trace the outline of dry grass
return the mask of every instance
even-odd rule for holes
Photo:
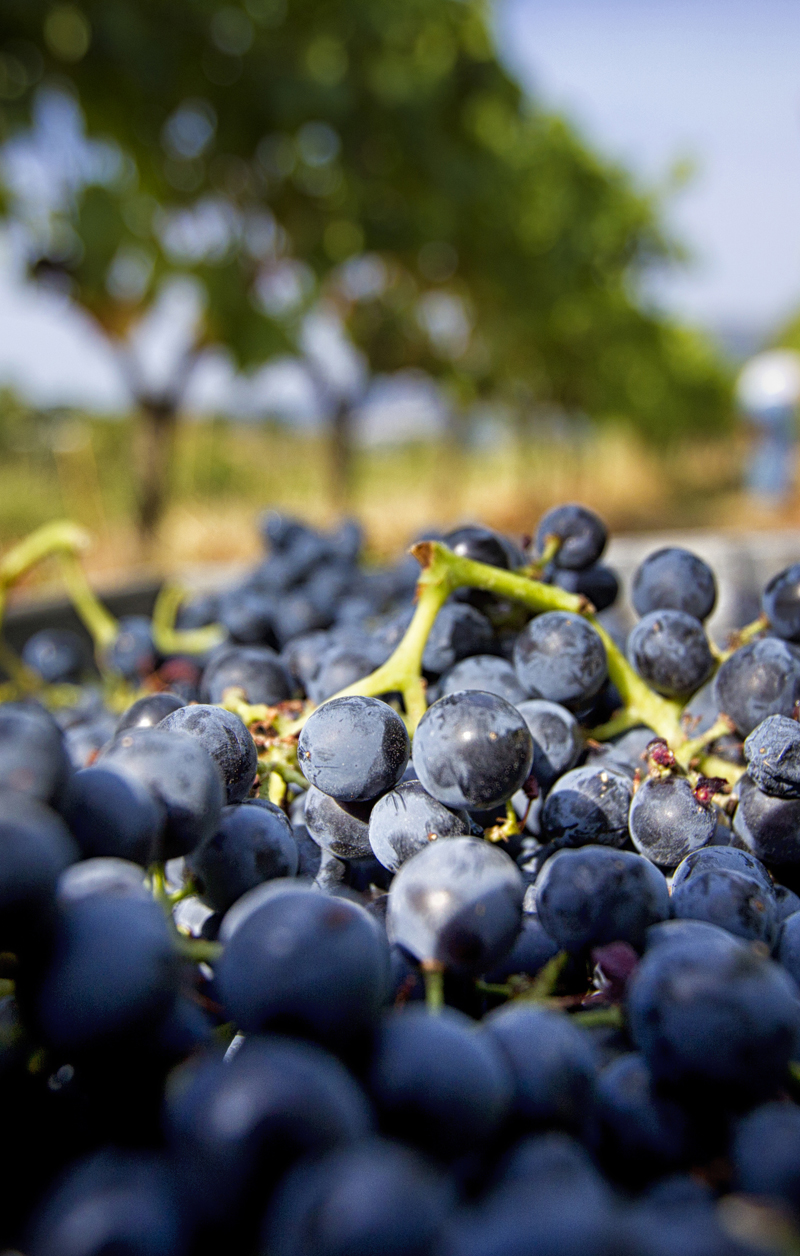
[[[365,525],[372,553],[382,556],[398,552],[421,528],[473,519],[519,534],[532,531],[545,508],[566,500],[579,500],[597,509],[615,532],[682,527],[758,528],[800,525],[800,501],[795,499],[781,512],[761,512],[747,501],[738,486],[747,449],[744,439],[697,443],[657,451],[623,430],[610,428],[586,433],[577,439],[501,443],[489,448],[466,450],[426,444],[359,451],[354,472],[353,509]],[[97,541],[87,561],[92,575],[108,585],[154,569],[172,573],[190,565],[252,559],[261,549],[254,524],[257,513],[267,507],[289,510],[323,526],[335,521],[329,493],[328,450],[322,437],[302,437],[271,427],[232,427],[224,423],[185,424],[179,435],[173,496],[153,558],[149,560],[140,551],[133,525],[130,434],[126,424],[71,419],[68,436],[42,452],[6,455],[0,463],[0,548],[4,548],[42,522],[67,515],[86,525]],[[40,571],[31,583],[47,582],[48,572]]]

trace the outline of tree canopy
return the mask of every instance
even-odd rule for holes
[[[673,261],[676,251],[662,229],[659,206],[621,169],[594,153],[568,124],[530,102],[498,61],[485,11],[473,0],[201,0],[1,0],[3,42],[0,51],[0,121],[6,138],[28,127],[37,90],[48,84],[74,94],[86,118],[89,136],[111,139],[119,156],[114,171],[79,188],[53,217],[51,233],[30,261],[41,274],[52,268],[70,277],[75,297],[112,336],[122,337],[148,306],[165,275],[188,272],[202,281],[208,295],[201,342],[225,344],[243,367],[263,361],[294,338],[298,313],[319,297],[334,304],[375,371],[417,365],[448,381],[456,398],[500,396],[516,405],[553,404],[596,417],[625,416],[655,436],[720,427],[728,417],[728,386],[719,363],[700,337],[647,309],[639,297],[639,281],[651,265]]]

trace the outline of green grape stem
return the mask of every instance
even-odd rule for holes
[[[218,623],[192,630],[180,630],[175,627],[176,617],[181,604],[186,599],[186,590],[175,584],[168,583],[163,585],[157,597],[152,616],[152,628],[154,644],[161,654],[183,653],[188,654],[203,654],[220,644],[226,637],[225,631]]]
[[[609,677],[619,692],[624,708],[624,728],[643,723],[672,745],[680,745],[685,739],[680,720],[681,705],[653,692],[636,673],[598,620],[590,603],[581,595],[573,594],[529,576],[485,564],[459,556],[439,542],[426,541],[413,546],[411,552],[421,564],[415,613],[405,635],[389,659],[371,674],[340,691],[335,697],[355,695],[378,696],[397,691],[402,695],[409,727],[412,733],[426,709],[425,686],[422,676],[422,658],[428,637],[440,609],[457,588],[467,586],[518,602],[532,612],[561,611],[582,615],[590,622],[602,639],[606,652]],[[593,736],[602,738],[606,729],[593,730]]]

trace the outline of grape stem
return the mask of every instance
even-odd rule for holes
[[[425,1000],[428,1011],[433,1014],[438,1014],[445,1005],[444,994],[444,966],[436,960],[422,961],[421,966],[425,988]]]
[[[221,625],[215,624],[192,630],[180,630],[175,627],[176,617],[181,604],[185,600],[186,591],[177,584],[165,583],[159,591],[152,615],[152,630],[154,643],[159,653],[166,655],[175,653],[196,654],[203,654],[213,649],[225,639],[226,634]]]
[[[373,673],[342,690],[335,697],[355,695],[376,696],[399,690],[403,698],[408,725],[412,734],[426,709],[425,687],[422,675],[422,659],[428,637],[440,609],[457,588],[467,586],[519,602],[532,612],[560,611],[583,615],[600,635],[606,651],[609,678],[618,690],[625,710],[626,727],[643,723],[671,743],[680,744],[684,737],[680,722],[680,705],[653,692],[635,672],[596,617],[590,604],[582,595],[572,594],[526,575],[481,563],[457,555],[440,542],[424,541],[412,547],[411,552],[421,564],[416,609],[405,635],[389,659]],[[603,729],[593,731],[593,736],[602,735]],[[298,721],[298,728],[310,712]]]

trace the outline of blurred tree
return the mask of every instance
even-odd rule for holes
[[[304,310],[318,300],[335,310],[374,371],[420,366],[447,382],[457,405],[498,394],[515,408],[554,405],[596,417],[628,416],[655,436],[722,426],[728,413],[727,381],[709,349],[696,336],[643,309],[638,282],[652,264],[674,261],[677,252],[661,230],[657,205],[636,190],[625,173],[594,155],[565,122],[532,106],[498,62],[483,8],[472,0],[171,0],[1,0],[0,92],[2,132],[8,137],[27,127],[40,84],[75,93],[92,136],[112,139],[118,159],[69,188],[30,248],[33,273],[68,278],[74,298],[121,344],[169,274],[189,273],[206,289],[203,320],[174,380],[154,396],[132,379],[148,435],[141,505],[142,525],[152,531],[163,505],[169,445],[185,382],[199,352],[210,343],[227,346],[242,367],[261,362],[281,346],[298,343]],[[332,402],[340,494],[346,489],[352,397],[341,392]]]

